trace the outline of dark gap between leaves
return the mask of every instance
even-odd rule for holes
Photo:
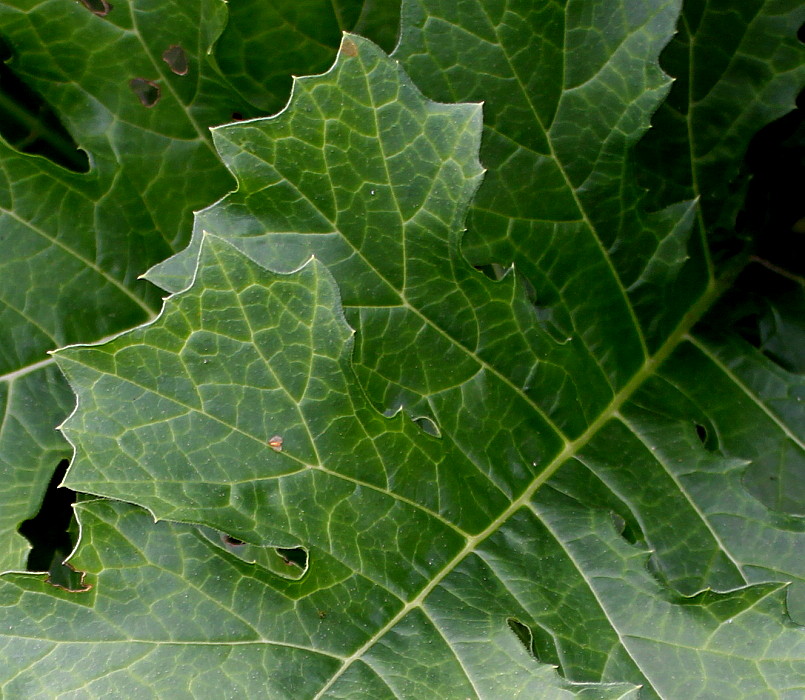
[[[69,460],[62,460],[57,467],[49,483],[39,510],[34,517],[23,522],[18,530],[31,544],[32,548],[29,554],[26,567],[28,571],[47,571],[51,574],[47,582],[71,591],[86,590],[82,582],[83,574],[63,562],[73,549],[74,544],[69,532],[73,516],[73,504],[76,500],[76,493],[68,488],[59,486],[63,479],[69,464]]]
[[[42,97],[24,83],[5,63],[14,55],[7,44],[0,39],[0,135],[17,150],[26,153],[45,157],[63,168],[79,173],[86,173],[89,169],[89,160],[85,152],[80,149],[55,114]]]

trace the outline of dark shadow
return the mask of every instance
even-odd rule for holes
[[[55,113],[46,103],[42,97],[24,83],[5,63],[12,57],[12,51],[4,41],[0,38],[0,134],[8,143],[21,152],[45,157],[60,166],[77,173],[83,173],[89,171],[89,160],[85,152],[80,150]]]

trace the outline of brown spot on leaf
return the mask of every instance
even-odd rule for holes
[[[268,441],[268,445],[276,452],[281,452],[283,444],[283,439],[280,435],[275,435]]]
[[[355,42],[349,38],[345,37],[342,42],[340,49],[341,53],[351,57],[354,57],[358,55],[358,48]]]
[[[83,5],[94,14],[98,16],[106,16],[112,8],[112,5],[105,0],[80,0]]]
[[[163,61],[167,64],[173,73],[178,75],[185,76],[188,72],[188,63],[186,54],[183,48],[179,45],[171,45],[163,52],[162,57]]]
[[[142,78],[134,78],[129,83],[131,89],[137,97],[143,106],[148,108],[152,107],[159,101],[161,94],[159,86],[155,83]]]

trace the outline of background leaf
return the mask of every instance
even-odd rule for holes
[[[230,14],[226,29],[215,46],[215,58],[221,71],[242,96],[263,113],[274,113],[287,103],[293,75],[303,75],[324,72],[333,62],[344,31],[353,31],[374,40],[386,51],[391,51],[396,43],[399,24],[400,3],[392,0],[276,0],[269,2],[254,0],[236,0],[228,4]]]

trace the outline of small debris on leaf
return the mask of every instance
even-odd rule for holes
[[[283,437],[276,435],[271,438],[268,442],[269,447],[270,447],[276,452],[281,452],[283,444]]]

